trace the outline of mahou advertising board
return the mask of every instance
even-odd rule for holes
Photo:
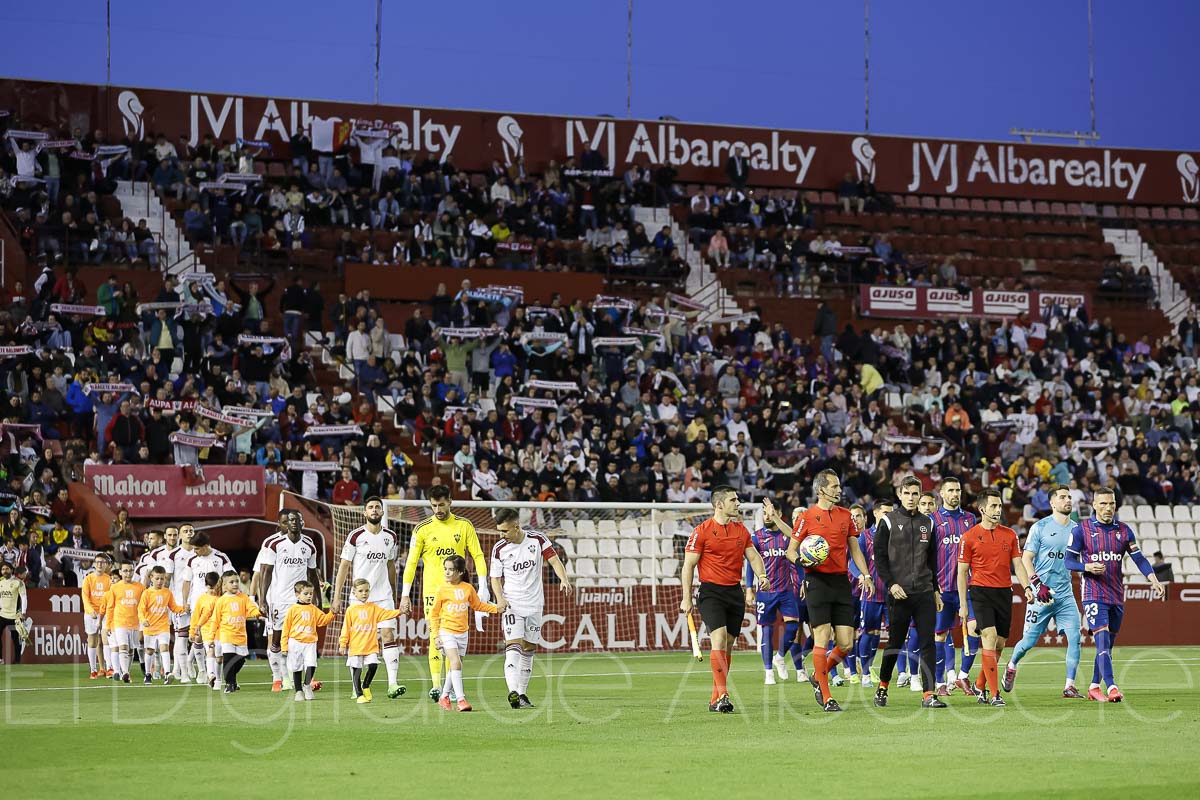
[[[173,144],[183,134],[194,144],[207,135],[229,141],[241,138],[270,143],[269,158],[288,158],[288,140],[297,130],[309,130],[318,146],[342,122],[372,139],[387,138],[398,148],[417,151],[472,171],[484,170],[495,160],[507,165],[522,156],[531,172],[541,172],[551,159],[561,163],[593,150],[607,168],[619,173],[632,164],[675,166],[682,181],[724,183],[726,159],[738,152],[750,159],[752,185],[832,190],[846,174],[873,179],[879,191],[963,197],[1026,199],[1074,202],[1191,205],[1200,200],[1200,165],[1192,152],[917,138],[655,121],[372,105],[315,100],[0,79],[0,110],[11,111],[26,124],[52,125],[68,131],[104,130],[110,142],[164,133]]]
[[[200,518],[262,516],[265,512],[265,469],[257,466],[204,466],[202,478],[188,478],[183,468],[172,465],[129,465],[114,466],[86,465],[84,472],[86,484],[115,511],[118,507],[126,509],[132,518],[157,518],[196,519]]]
[[[689,650],[687,621],[678,612],[679,587],[660,587],[655,598],[650,587],[577,589],[572,597],[561,596],[553,585],[546,587],[546,608],[543,616],[542,649],[551,652],[608,652]],[[1171,584],[1166,601],[1151,600],[1149,587],[1126,587],[1126,613],[1119,640],[1120,645],[1188,646],[1200,644],[1200,586]],[[29,590],[30,637],[21,658],[26,663],[84,663],[87,654],[79,589]],[[404,617],[400,621],[399,637],[406,656],[425,654],[427,628],[424,619]],[[471,653],[497,653],[503,637],[497,620],[489,616],[483,633],[472,631],[470,645]],[[749,609],[737,645],[741,649],[756,649],[758,630]],[[1065,636],[1051,627],[1039,646],[1065,646]],[[1023,619],[1024,603],[1014,595],[1013,621]],[[1016,623],[1009,644],[1018,641],[1022,632]],[[336,637],[337,629],[325,632]],[[325,656],[332,654],[327,645]]]

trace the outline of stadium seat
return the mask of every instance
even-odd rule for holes
[[[630,558],[623,558],[619,560],[619,574],[623,577],[638,577],[642,574],[638,560]]]
[[[656,557],[658,553],[658,537],[645,537],[639,543],[639,552],[642,557]]]
[[[1164,540],[1159,543],[1159,548],[1165,557],[1180,557],[1179,543],[1174,540]],[[1146,548],[1147,551],[1152,553],[1154,551]]]
[[[637,521],[631,519],[622,519],[618,525],[619,532],[622,537],[629,536],[637,536],[639,530]]]
[[[1139,505],[1134,510],[1134,519],[1138,521],[1153,521],[1155,517],[1153,507],[1146,505]]]
[[[617,579],[616,585],[619,587],[635,587],[639,585],[642,579],[635,577],[624,577],[624,576]]]
[[[661,581],[661,585],[665,587],[670,586],[672,587],[681,585],[681,580],[677,577],[672,577],[668,578],[663,578]],[[1200,578],[1197,578],[1197,582],[1200,582]]]
[[[1200,523],[1200,504],[1196,504],[1191,507],[1191,518],[1194,523]]]
[[[618,534],[618,528],[616,522],[608,519],[598,521],[596,528],[600,537],[616,537]]]
[[[660,528],[655,522],[642,522],[639,526],[640,535],[647,538],[657,538],[660,534]]]
[[[601,539],[598,543],[598,552],[600,557],[617,558],[620,554],[620,550],[618,540],[614,539]]]
[[[644,576],[655,577],[659,576],[656,558],[644,558],[639,560],[639,574]]]
[[[1189,575],[1196,575],[1200,574],[1200,558],[1192,556],[1194,557],[1187,557],[1182,559],[1182,571]]]
[[[1160,544],[1157,540],[1151,539],[1139,539],[1139,546],[1142,551],[1146,553],[1152,553],[1160,549]]]
[[[1188,506],[1180,505],[1176,505],[1172,507],[1172,515],[1174,520],[1178,522],[1187,521],[1191,521],[1191,513]]]
[[[576,541],[576,549],[577,557],[593,558],[598,556],[597,540],[591,539],[581,539]]]
[[[1157,538],[1162,535],[1159,533],[1155,524],[1150,522],[1135,522],[1132,526],[1135,536],[1140,540],[1148,538]]]
[[[580,577],[574,582],[578,588],[592,588],[597,586],[595,579],[588,577]]]
[[[1176,538],[1175,527],[1174,523],[1158,523],[1156,526],[1158,537],[1160,539],[1169,539]]]
[[[619,552],[620,556],[630,558],[636,558],[641,555],[638,538],[626,537],[619,540]]]
[[[568,560],[573,560],[576,558],[575,545],[571,539],[564,537],[559,537],[554,540],[554,543],[562,547]]]
[[[1172,521],[1171,507],[1159,505],[1154,507],[1154,519],[1161,522],[1168,522]]]
[[[1184,557],[1193,556],[1200,556],[1200,548],[1198,548],[1195,540],[1191,539],[1178,541],[1179,554]]]
[[[591,578],[597,575],[596,565],[592,558],[578,558],[573,563],[575,574],[582,578]]]
[[[585,519],[577,521],[576,526],[577,537],[595,537],[597,533],[597,529],[594,521]]]
[[[614,558],[601,558],[596,561],[596,570],[597,574],[603,577],[616,577],[619,575],[618,568],[618,561]]]
[[[559,523],[560,529],[564,535],[573,537],[576,536],[576,525],[574,520],[566,519],[562,519]]]
[[[680,570],[680,563],[678,559],[672,558],[665,558],[660,561],[659,568],[659,574],[664,576],[671,575],[677,576]]]
[[[1148,579],[1140,573],[1140,570],[1128,576],[1128,583],[1134,585],[1148,585],[1149,583]]]
[[[1188,522],[1183,522],[1175,524],[1175,536],[1179,539],[1191,539],[1196,537],[1196,532],[1194,523]]]
[[[617,588],[620,584],[616,577],[601,577],[595,580],[595,586],[602,588]]]
[[[664,537],[657,542],[658,550],[657,555],[661,557],[673,557],[675,552],[674,545],[674,537],[668,538]]]

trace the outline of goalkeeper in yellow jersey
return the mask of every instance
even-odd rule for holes
[[[451,500],[449,487],[439,485],[431,488],[428,493],[433,516],[416,526],[404,570],[400,609],[411,616],[412,606],[410,599],[411,589],[416,576],[418,562],[424,562],[422,585],[423,611],[428,621],[438,588],[445,582],[443,562],[448,557],[455,555],[472,558],[478,582],[478,594],[483,602],[490,602],[490,595],[487,579],[487,564],[474,525],[468,520],[451,513]],[[435,701],[439,698],[443,665],[442,654],[437,650],[436,642],[431,641],[427,648],[429,665],[433,687],[429,696]]]

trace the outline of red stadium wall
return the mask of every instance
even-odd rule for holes
[[[543,618],[544,650],[551,652],[618,652],[634,650],[686,650],[690,647],[686,622],[678,613],[679,587],[659,588],[655,604],[649,587],[614,588],[577,590],[578,604],[559,597],[553,586],[546,586],[547,608]],[[1171,646],[1200,645],[1200,586],[1172,584],[1166,601],[1149,600],[1149,587],[1128,587],[1124,624],[1118,641],[1119,645],[1140,646],[1144,645]],[[65,663],[86,661],[86,640],[82,628],[81,602],[78,589],[30,590],[29,615],[33,621],[30,641],[22,660],[29,663]],[[409,656],[424,653],[426,628],[424,621],[401,618],[400,641]],[[471,652],[484,654],[497,652],[502,643],[498,623],[490,618],[483,633],[472,633]],[[738,644],[741,649],[754,649],[756,633],[749,613]],[[1015,602],[1013,612],[1014,633],[1008,643],[1018,642],[1025,605]],[[1042,641],[1044,645],[1065,644],[1065,641]]]
[[[724,163],[734,149],[750,153],[753,185],[834,189],[846,172],[873,177],[878,190],[887,192],[1074,202],[1190,205],[1197,189],[1193,154],[1179,152],[914,138],[647,121],[389,106],[119,87],[12,80],[0,82],[0,109],[13,110],[27,122],[106,132],[111,141],[162,131],[173,141],[182,133],[195,142],[208,133],[226,141],[240,137],[271,142],[275,159],[287,156],[286,140],[313,118],[345,120],[356,127],[387,130],[397,136],[403,148],[432,154],[473,172],[485,169],[494,159],[505,163],[521,152],[531,170],[539,173],[548,162],[582,154],[589,146],[597,151],[610,168],[621,173],[630,163],[676,166],[681,181],[725,183]]]
[[[443,267],[387,266],[364,264],[345,264],[346,292],[352,296],[362,289],[369,289],[374,300],[426,301],[433,296],[439,284],[444,284],[450,295],[455,296],[466,274],[462,269]],[[574,299],[593,297],[604,292],[604,277],[598,274],[481,269],[473,268],[468,274],[474,286],[499,285],[521,286],[527,303],[542,302],[548,304],[553,293],[560,293],[565,305]]]

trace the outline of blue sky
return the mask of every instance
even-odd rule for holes
[[[1089,126],[1086,0],[1008,0],[1004,3],[952,0],[871,0],[871,130],[877,133],[1010,140],[1010,127],[1085,131]],[[635,117],[675,116],[681,120],[821,130],[859,131],[863,129],[863,3],[859,0],[635,1],[632,110]],[[540,113],[626,115],[626,0],[409,3],[384,0],[381,102]],[[112,0],[112,78],[113,84],[371,102],[374,83],[375,0],[207,1],[200,5],[143,0]],[[1103,145],[1196,149],[1200,112],[1184,77],[1200,24],[1200,2],[1094,0],[1097,122]],[[0,76],[103,83],[105,78],[105,6],[103,0],[62,0],[48,5],[8,2],[0,4],[0,27],[8,34],[0,51]]]

